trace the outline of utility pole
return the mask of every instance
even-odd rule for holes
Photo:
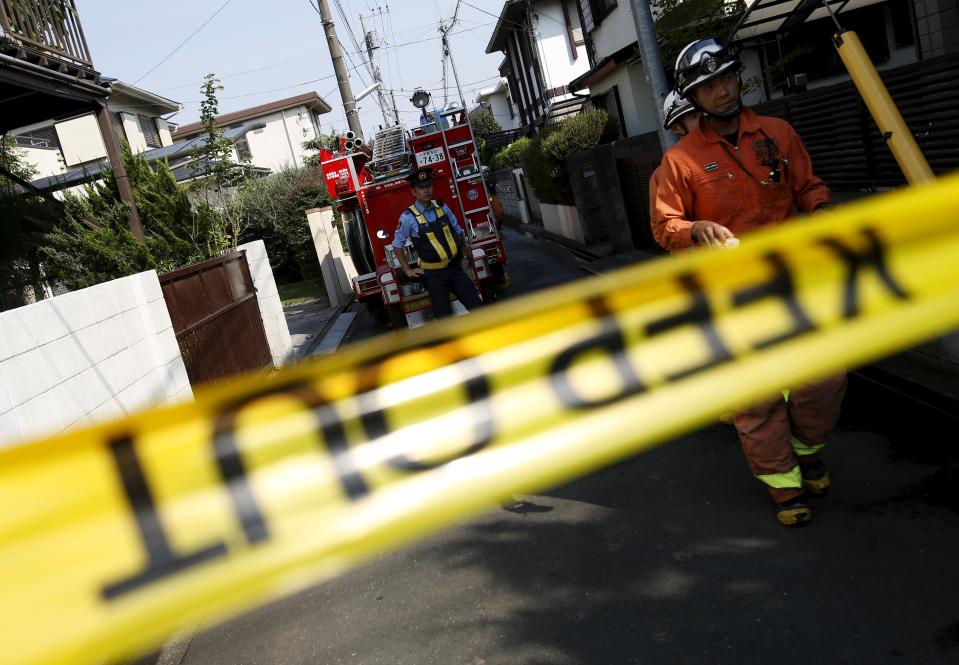
[[[360,19],[364,37],[364,41],[374,83],[381,82],[381,87],[377,90],[377,94],[385,126],[389,126],[393,124],[387,114],[388,107],[385,95],[383,91],[380,70],[374,58],[374,50],[380,46],[376,43],[376,35],[374,31],[368,31],[364,18],[361,14]],[[394,108],[395,106],[395,97],[394,99]]]
[[[442,37],[442,41],[444,64],[447,57],[450,63],[464,115],[469,123],[469,111],[465,99],[463,95],[454,61],[449,46],[448,35],[457,21],[456,17],[459,7],[459,3],[457,1],[456,10],[449,26],[444,26],[441,21],[439,30]],[[476,141],[475,134],[471,131],[472,140],[476,164],[480,167],[480,152]]]
[[[330,52],[333,66],[340,92],[349,129],[355,133],[358,137],[362,137],[362,130],[355,102],[343,56],[331,16],[328,0],[318,0],[319,10]]]
[[[655,28],[648,0],[630,0],[630,8],[633,14],[644,73],[657,121],[657,129],[663,153],[676,142],[677,138],[674,134],[664,128],[663,102],[670,89],[667,83],[664,68],[659,50]]]

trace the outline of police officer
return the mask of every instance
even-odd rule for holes
[[[664,154],[651,211],[654,236],[663,247],[674,252],[696,245],[727,246],[732,239],[791,218],[797,210],[807,213],[830,207],[831,194],[823,181],[813,174],[810,157],[794,129],[782,119],[759,116],[741,103],[740,62],[734,50],[721,39],[710,38],[694,41],[681,51],[675,66],[677,90],[702,113],[698,126]],[[781,396],[737,412],[734,421],[746,460],[754,476],[766,485],[775,506],[777,521],[792,527],[810,522],[812,514],[807,498],[825,495],[832,482],[820,455],[829,434],[837,422],[846,385],[844,373],[813,384],[792,387],[786,400]]]
[[[469,266],[465,235],[452,212],[444,203],[433,200],[432,169],[427,166],[416,170],[408,177],[415,202],[400,214],[399,221],[392,245],[405,275],[410,279],[421,278],[430,294],[434,317],[438,319],[450,315],[452,310],[449,298],[451,292],[468,311],[482,304],[475,287],[466,271]],[[410,238],[419,258],[419,267],[414,268],[410,266],[402,249]]]

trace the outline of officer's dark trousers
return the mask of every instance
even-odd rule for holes
[[[452,292],[468,311],[482,304],[472,281],[462,268],[458,261],[443,269],[427,270],[422,274],[422,279],[430,295],[434,317],[438,319],[451,315],[452,310],[448,295]]]

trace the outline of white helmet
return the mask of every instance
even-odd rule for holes
[[[739,69],[742,65],[734,48],[729,45],[725,40],[710,37],[692,42],[683,49],[678,56],[675,67],[676,88],[682,96],[686,97],[693,88],[731,69]]]
[[[663,105],[664,129],[668,129],[682,117],[690,113],[696,112],[695,107],[685,98],[679,95],[676,90],[671,90],[665,99]]]

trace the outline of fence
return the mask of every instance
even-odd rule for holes
[[[5,33],[10,34],[26,44],[84,66],[92,67],[92,61],[73,0],[0,0],[0,25]]]
[[[160,276],[160,282],[186,369],[192,385],[224,378],[247,371],[274,367],[245,252],[232,253]]]
[[[791,123],[806,145],[812,158],[815,172],[835,191],[873,190],[904,185],[905,178],[851,81],[772,101],[755,107],[757,113],[780,117]],[[952,54],[880,72],[881,77],[931,166],[939,174],[959,169],[959,88],[956,71],[959,66],[959,54]]]

